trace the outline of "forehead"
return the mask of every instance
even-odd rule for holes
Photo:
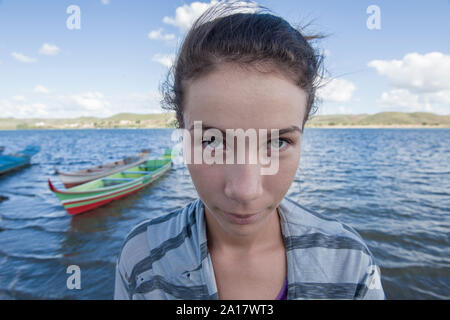
[[[307,97],[305,92],[291,81],[277,73],[262,73],[256,70],[249,69],[247,70],[237,67],[226,65],[218,68],[214,71],[189,83],[186,87],[184,106],[184,115],[185,127],[189,128],[195,121],[202,121],[210,126],[223,129],[232,128],[265,128],[269,129],[284,128],[293,125],[301,126],[305,114]]]

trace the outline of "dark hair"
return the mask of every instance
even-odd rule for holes
[[[163,99],[161,103],[164,110],[175,111],[178,128],[184,128],[183,107],[186,86],[188,82],[212,72],[221,63],[232,63],[244,68],[253,67],[262,72],[278,72],[291,79],[300,87],[306,91],[308,97],[305,116],[302,125],[302,130],[306,122],[317,110],[315,103],[316,92],[321,76],[323,56],[312,47],[309,42],[323,36],[303,36],[301,32],[302,28],[295,28],[282,18],[269,13],[265,13],[268,9],[252,2],[244,2],[226,1],[215,5],[211,7],[197,19],[186,36],[181,48],[160,89]],[[257,66],[264,66],[266,71],[260,70]],[[233,13],[234,9],[240,12]],[[254,12],[241,12],[245,10]]]

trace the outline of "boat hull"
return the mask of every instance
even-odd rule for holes
[[[0,175],[6,174],[23,168],[29,165],[29,162],[24,162],[26,163],[16,164],[15,164],[11,166],[2,166],[0,169]]]
[[[100,170],[96,167],[92,168],[100,171],[97,172],[88,172],[88,170],[83,170],[79,172],[69,173],[56,171],[62,183],[64,184],[65,188],[69,189],[82,184],[104,177],[111,175],[136,166],[146,161],[150,153],[149,150],[145,152],[141,152],[137,157],[136,155],[136,160],[128,164],[123,164],[111,167],[114,164],[108,164],[104,165],[104,169]],[[116,162],[120,163],[121,161]]]
[[[147,186],[159,178],[171,168],[171,162],[170,158],[165,160],[158,160],[165,164],[158,167],[158,169],[151,171],[147,174],[139,178],[133,179],[129,182],[120,184],[115,186],[83,191],[71,191],[70,189],[66,191],[60,191],[54,188],[50,180],[49,181],[49,187],[56,195],[63,205],[67,212],[71,215],[77,215],[91,210],[107,204],[136,192]],[[92,182],[79,186],[74,189],[82,189],[86,185],[98,183],[98,181],[92,181]],[[138,166],[132,169],[137,170]],[[117,176],[117,175],[112,175],[112,177]],[[151,160],[146,162],[151,162]]]
[[[32,156],[39,152],[40,148],[37,146],[28,146],[27,148],[18,153],[9,155],[0,155],[0,175],[8,173],[22,168],[29,165],[31,160]]]
[[[89,204],[86,204],[80,203],[80,205],[76,205],[72,207],[65,206],[67,212],[71,215],[77,215],[97,208],[105,205],[115,200],[117,200],[136,192],[142,189],[144,187],[140,187],[138,188],[137,188],[110,198],[103,199]]]

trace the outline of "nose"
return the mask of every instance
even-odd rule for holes
[[[224,193],[228,198],[240,203],[243,204],[250,202],[259,198],[263,195],[262,177],[259,164],[233,164],[227,165],[226,174],[226,180]]]

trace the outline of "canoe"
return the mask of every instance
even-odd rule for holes
[[[138,191],[147,186],[159,178],[172,167],[171,149],[166,149],[164,155],[157,159],[148,160],[139,165],[121,172],[117,173],[65,190],[59,190],[54,187],[50,179],[48,181],[50,190],[55,194],[69,214],[74,215],[80,214],[106,204],[114,200],[116,200]]]
[[[19,169],[26,166],[30,164],[30,161],[33,155],[34,155],[40,151],[40,146],[34,146],[30,145],[23,150],[17,153],[8,155],[0,155],[0,174],[2,174],[15,170]]]
[[[59,177],[62,182],[66,188],[71,188],[76,186],[82,184],[123,171],[136,166],[146,161],[151,151],[147,149],[143,149],[140,153],[135,156],[125,158],[121,160],[90,168],[74,172],[60,172],[55,167],[55,172]]]

